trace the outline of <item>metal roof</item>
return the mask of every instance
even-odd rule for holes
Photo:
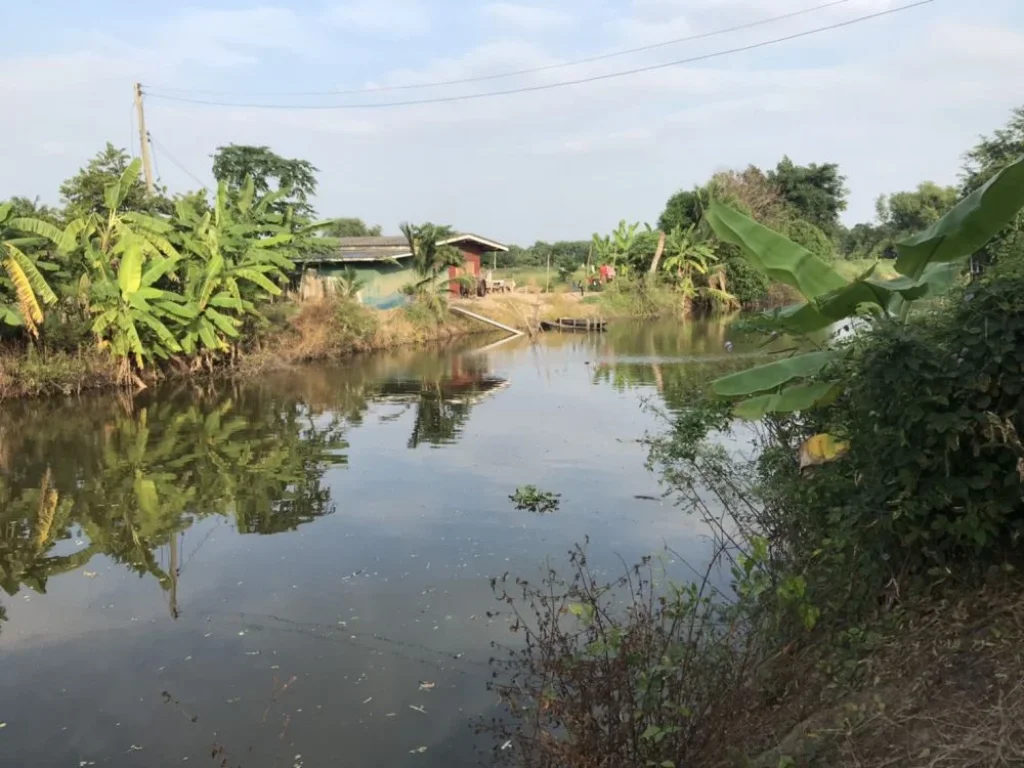
[[[332,254],[312,256],[307,259],[294,259],[299,262],[307,261],[314,262],[345,262],[349,263],[400,260],[412,256],[405,236],[379,236],[375,237],[344,237],[338,239],[339,245]],[[470,233],[462,233],[442,241],[441,244],[454,244],[467,241],[474,242],[493,251],[508,252],[508,247],[495,241]]]

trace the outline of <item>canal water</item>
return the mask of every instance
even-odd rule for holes
[[[488,764],[493,743],[472,730],[475,719],[500,714],[496,696],[486,689],[493,643],[515,644],[505,606],[494,599],[489,579],[507,573],[533,579],[588,536],[591,563],[615,577],[626,563],[669,546],[696,565],[707,557],[707,543],[700,525],[663,500],[657,479],[645,469],[644,435],[664,429],[670,414],[685,406],[693,385],[740,364],[753,349],[722,321],[613,326],[602,336],[548,334],[535,343],[519,339],[479,352],[491,339],[358,359],[337,367],[310,367],[234,385],[173,384],[130,399],[108,395],[61,401],[8,402],[0,405],[0,659],[0,764],[42,766],[446,766]],[[526,483],[562,495],[559,509],[543,516],[514,508],[508,497]]]

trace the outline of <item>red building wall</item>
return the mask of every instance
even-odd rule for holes
[[[459,247],[463,254],[464,260],[464,267],[449,267],[450,282],[449,289],[452,296],[458,296],[460,292],[460,285],[454,278],[465,275],[473,276],[478,279],[481,277],[481,270],[482,258],[486,252],[483,247],[475,243],[463,243]]]

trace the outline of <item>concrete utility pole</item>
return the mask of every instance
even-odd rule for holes
[[[144,176],[148,193],[152,195],[154,191],[154,183],[149,143],[144,114],[142,85],[135,82],[133,90],[140,140],[140,145]]]

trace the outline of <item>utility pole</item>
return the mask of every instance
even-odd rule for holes
[[[141,83],[136,82],[133,89],[135,106],[139,131],[142,162],[147,191],[150,195],[154,194],[154,183],[148,135],[145,122],[143,103],[143,95]]]

